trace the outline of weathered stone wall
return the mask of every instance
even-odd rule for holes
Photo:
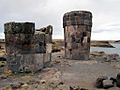
[[[7,59],[9,68],[14,72],[18,72],[23,71],[21,72],[28,71],[28,70],[33,72],[38,70],[44,67],[46,62],[52,60],[47,58],[51,58],[51,56],[48,56],[46,52],[47,52],[46,46],[47,48],[47,42],[51,42],[52,38],[46,39],[47,36],[45,32],[40,31],[36,31],[35,28],[35,24],[33,23],[25,22],[27,23],[23,23],[9,22],[11,23],[7,23],[4,25],[5,29],[5,33],[6,47]],[[48,36],[52,37],[52,34],[48,34]],[[50,29],[46,27],[47,30],[50,31],[47,29]],[[52,33],[52,30],[51,31]]]
[[[64,36],[65,48],[65,57],[71,59],[86,60],[88,59],[90,50],[90,42],[91,34],[92,20],[92,16],[91,12],[85,11],[74,11],[66,13],[65,12],[63,19]]]
[[[46,26],[48,27],[39,28],[41,29],[36,29],[35,35],[42,34],[43,35],[44,33],[45,37],[45,50],[46,52],[43,56],[43,61],[44,59],[43,63],[45,63],[44,66],[46,66],[48,62],[52,61],[51,60],[52,52],[52,37],[53,27],[50,25]]]
[[[20,23],[10,22],[11,23],[7,23],[4,25],[5,29],[5,33],[4,31],[5,35],[6,47],[6,52],[8,55],[11,54],[9,55],[14,54],[29,53],[30,53],[31,49],[32,48],[31,43],[35,30],[35,24],[33,23],[27,23],[29,22],[24,23]]]

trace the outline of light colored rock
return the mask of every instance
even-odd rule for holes
[[[22,84],[21,86],[21,83],[17,82],[13,83],[12,83],[9,85],[13,88],[11,89],[16,89],[21,88]]]
[[[40,80],[41,85],[42,84],[45,84],[46,82],[46,80]]]
[[[22,84],[22,89],[27,90],[28,90],[29,86],[28,84],[24,84],[23,86]]]
[[[112,80],[103,80],[103,87],[105,88],[109,88],[114,86],[112,82]]]

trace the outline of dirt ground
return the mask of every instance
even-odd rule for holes
[[[116,77],[117,73],[119,73],[120,69],[119,70],[120,65],[119,67],[120,64],[118,61],[114,61],[110,62],[112,61],[104,62],[99,60],[101,60],[99,57],[98,60],[92,60],[92,57],[90,60],[86,61],[74,60],[62,59],[63,61],[61,65],[59,67],[57,64],[57,68],[61,69],[62,73],[62,80],[69,85],[73,85],[83,87],[81,88],[86,88],[90,90],[94,90],[94,89],[96,90],[94,84],[95,86],[95,82],[98,77],[103,76],[108,76],[109,78],[112,77]],[[58,56],[60,55],[63,56],[63,54],[62,53],[59,53],[55,55]],[[58,59],[54,61],[57,61],[62,60],[56,57]],[[102,56],[100,57],[102,58]],[[116,67],[117,65],[118,67]],[[55,65],[56,67],[56,64]]]
[[[90,60],[85,61],[77,60],[72,60],[64,59],[64,54],[63,52],[59,52],[57,53],[53,53],[52,56],[52,61],[49,67],[45,68],[39,72],[35,74],[20,75],[8,77],[9,78],[0,80],[0,84],[1,88],[0,90],[38,90],[70,90],[70,86],[75,87],[84,88],[84,90],[106,90],[106,89],[100,89],[95,88],[95,83],[96,79],[100,76],[108,76],[109,78],[112,77],[116,77],[117,73],[119,73],[120,71],[120,65],[119,58],[116,59],[118,60],[103,60],[105,56],[105,54],[101,53],[96,54],[93,53],[90,59]],[[107,89],[107,90],[120,90],[120,88],[115,87],[113,88]],[[81,90],[83,89],[78,89]]]

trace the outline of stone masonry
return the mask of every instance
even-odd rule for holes
[[[4,34],[5,32],[6,49],[7,56],[8,66],[13,72],[21,72],[28,71],[28,70],[33,72],[38,70],[44,67],[45,66],[45,62],[50,62],[51,59],[51,51],[49,52],[47,52],[47,46],[49,43],[49,47],[51,44],[52,36],[52,27],[51,25],[47,27],[43,28],[46,30],[42,31],[35,30],[35,24],[30,22],[21,23],[17,22],[9,22],[4,25],[5,30]],[[47,31],[48,33],[44,32]],[[52,49],[51,48],[51,47],[48,48]],[[50,37],[49,39],[47,38]],[[49,53],[50,55],[48,55]]]
[[[66,13],[65,13],[63,17],[63,22],[64,34],[65,50],[65,57],[69,59],[83,60],[87,60],[89,58],[90,46],[91,31],[92,23],[92,13],[88,11],[74,11]]]

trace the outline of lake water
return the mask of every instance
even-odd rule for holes
[[[110,44],[116,48],[111,48],[99,47],[91,47],[90,50],[91,52],[96,51],[104,51],[106,53],[111,54],[116,53],[120,55],[120,44],[117,44],[113,43],[115,44],[112,43]]]

